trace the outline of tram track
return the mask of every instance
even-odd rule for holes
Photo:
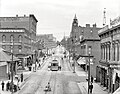
[[[48,91],[44,93],[47,94],[55,94],[56,86],[57,77],[56,79],[57,74],[56,76],[57,72],[58,71],[52,71],[51,74],[50,78],[48,82],[50,83],[51,91],[49,93]]]

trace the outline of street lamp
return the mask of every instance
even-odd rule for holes
[[[90,60],[91,50],[91,46],[89,46],[88,49],[88,60],[89,58],[88,63],[89,63],[88,72],[88,94],[89,94],[89,90],[90,82]]]
[[[75,50],[74,39],[72,37],[72,45],[73,57],[73,62],[72,66],[74,67],[73,72],[74,74],[75,72]],[[74,49],[74,50],[73,51],[73,49]]]
[[[12,51],[11,55],[12,53],[12,57],[11,70],[11,88],[12,86],[11,90],[12,88],[12,93],[10,94],[13,94],[14,93],[13,88],[13,84],[14,86],[13,81],[13,58],[14,46],[14,37],[13,35],[12,44]],[[14,33],[14,32],[13,31],[13,33]]]

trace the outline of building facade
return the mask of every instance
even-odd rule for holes
[[[36,50],[36,45],[35,47],[36,39],[36,34],[37,22],[38,22],[34,15],[30,14],[29,16],[23,15],[25,16],[20,16],[16,15],[16,17],[0,17],[0,45],[1,47],[10,52],[13,52],[17,57],[22,58],[22,63],[24,66],[27,62],[28,58],[29,55],[32,59],[33,58],[35,53],[34,54],[34,50]],[[14,50],[12,50],[12,47],[14,47]]]
[[[16,15],[16,17],[0,17],[0,28],[7,28],[5,29],[10,28],[23,28],[27,30],[30,34],[29,37],[30,35],[31,42],[30,40],[31,44],[31,51],[35,49],[34,44],[36,41],[36,34],[37,22],[38,22],[34,15],[32,14],[28,15],[30,16],[23,15],[25,16],[20,16]]]
[[[106,26],[98,32],[99,36],[101,40],[101,59],[99,63],[100,64],[99,67],[99,74],[100,72],[99,79],[100,83],[110,91],[108,92],[114,92],[119,86],[120,88],[120,61],[119,63],[120,59],[120,17],[117,17],[117,18],[110,22],[110,26]]]
[[[42,34],[44,35],[40,34],[42,35],[37,35],[37,37],[36,37],[38,44],[37,42],[38,46],[37,44],[37,49],[41,51],[46,54],[52,54],[52,49],[56,47],[57,47],[57,45],[55,37],[54,38],[52,34]]]
[[[98,35],[98,31],[102,28],[97,27],[96,23],[95,25],[94,23],[92,27],[91,28],[90,24],[86,24],[86,26],[85,27],[79,26],[78,25],[78,20],[76,16],[76,14],[73,20],[72,27],[72,29],[70,35],[70,39],[68,39],[72,41],[71,42],[69,45],[71,45],[71,47],[70,51],[73,52],[80,57],[85,57],[86,61],[84,65],[86,72],[88,68],[89,67],[88,64],[88,49],[90,46],[91,50],[91,56],[93,56],[93,58],[91,58],[92,64],[90,66],[91,66],[91,70],[90,71],[92,76],[95,78],[97,77],[97,67],[99,63],[100,57],[100,39]]]

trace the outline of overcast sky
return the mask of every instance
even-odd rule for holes
[[[4,17],[9,16],[13,16],[13,18],[17,14],[20,16],[32,14],[34,14],[38,21],[37,28],[37,34],[53,34],[59,41],[63,38],[64,34],[68,36],[70,35],[72,22],[75,14],[76,14],[79,22],[79,25],[84,26],[86,25],[84,24],[91,24],[91,26],[95,23],[96,23],[98,27],[102,27],[103,21],[103,11],[105,7],[106,9],[106,21],[108,25],[110,18],[113,19],[119,16],[120,14],[120,0],[0,0],[0,16]]]

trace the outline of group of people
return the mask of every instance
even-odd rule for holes
[[[20,88],[18,84],[17,85],[13,83],[12,85],[12,82],[7,81],[9,82],[6,83],[6,91],[9,91],[10,89],[11,93],[13,89],[13,92],[17,92],[15,91],[20,90]],[[5,82],[3,80],[1,84],[2,86],[2,91],[4,91],[5,89]],[[18,81],[18,83],[19,83],[19,82]]]
[[[5,85],[6,87],[6,91],[9,91],[9,89],[12,93],[13,90],[13,92],[17,92],[17,90],[20,90],[20,81],[23,82],[23,74],[22,72],[19,79],[17,75],[15,75],[15,80],[17,80],[15,84],[13,81],[13,84],[11,80],[11,83],[9,80],[6,84],[6,86],[4,81],[1,82],[2,90],[3,92],[5,89]]]

